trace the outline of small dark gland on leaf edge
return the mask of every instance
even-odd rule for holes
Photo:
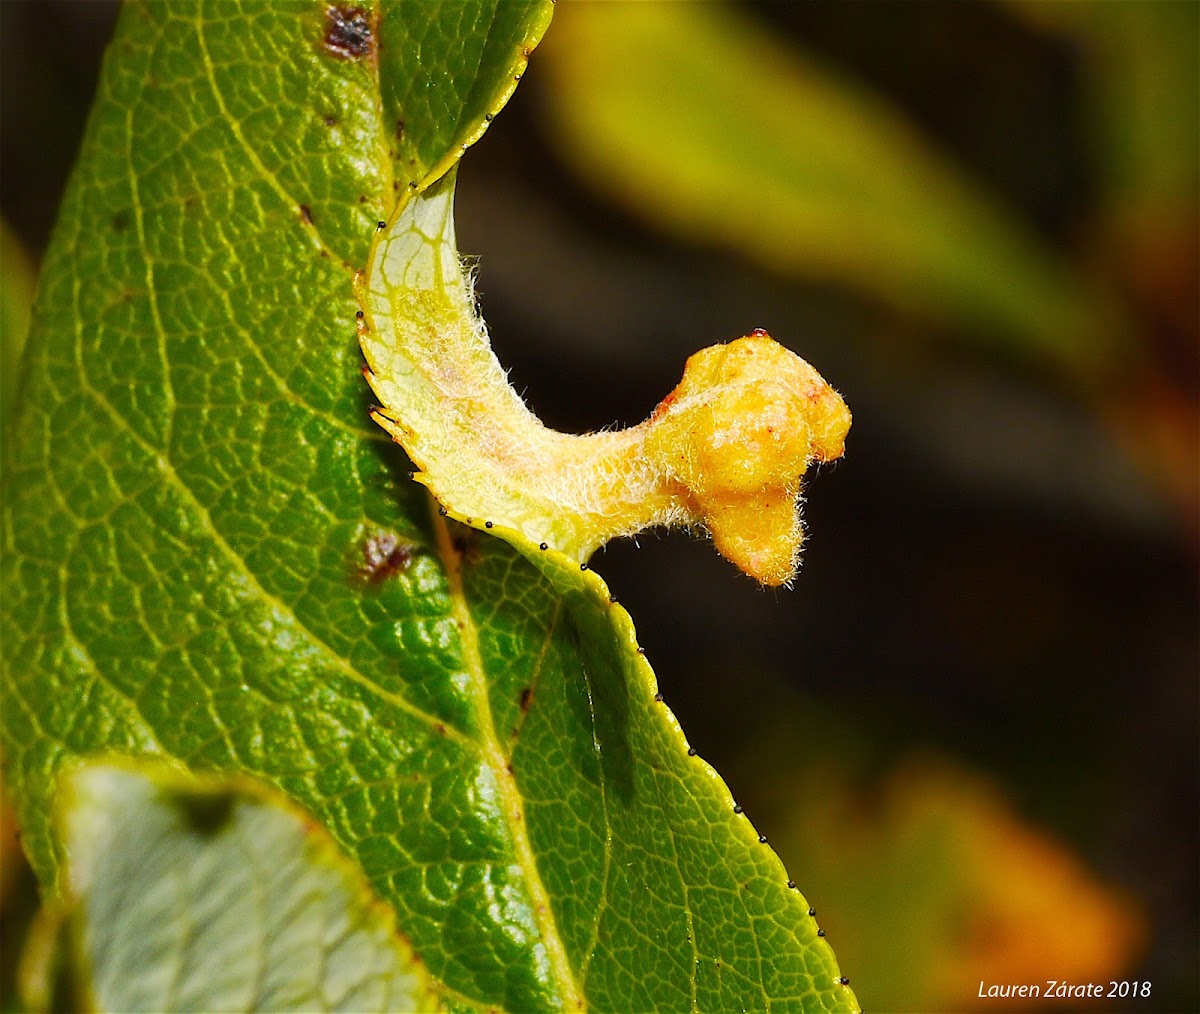
[[[660,702],[660,703],[664,700],[664,696],[661,692],[657,692],[654,697],[655,702]]]
[[[587,564],[585,563],[581,563],[580,566],[580,570],[582,571],[586,571],[589,569]]]
[[[377,230],[380,231],[384,230],[386,227],[386,222],[382,221],[377,221]]]
[[[690,747],[687,752],[688,756],[692,757],[696,756],[697,752],[694,747]]]
[[[375,44],[372,17],[365,9],[349,5],[330,5],[326,10],[324,41],[325,48],[332,54],[343,59],[358,60],[373,54]]]
[[[549,548],[547,543],[543,542],[538,546],[541,551],[545,551]]]
[[[438,511],[440,516],[444,517],[448,515],[447,509],[443,506],[439,506]]]
[[[814,907],[810,907],[807,914],[811,917],[816,917],[816,911]]]
[[[793,880],[788,880],[787,885],[788,888],[793,890],[796,889],[796,882]]]
[[[820,937],[824,938],[826,935],[825,931],[822,929],[818,929],[817,934]]]
[[[736,814],[740,814],[743,812],[743,808],[741,805],[735,804],[732,811]]]
[[[490,529],[492,529],[494,526],[493,522],[489,521],[485,521],[485,528]]]
[[[846,986],[850,984],[850,979],[846,976],[842,976],[837,980],[840,985]]]
[[[760,843],[766,844],[768,840],[767,836],[760,834],[758,838]]]

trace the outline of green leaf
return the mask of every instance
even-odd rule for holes
[[[833,72],[797,48],[783,45],[731,4],[578,4],[567,9],[545,57],[553,82],[547,106],[551,135],[579,175],[652,221],[690,239],[728,246],[775,272],[835,281],[942,325],[954,334],[985,336],[1034,359],[1086,377],[1117,365],[1130,350],[1124,322],[1106,294],[1092,289],[990,196],[980,190],[882,98]]]
[[[4,747],[29,855],[51,895],[65,890],[64,843],[49,818],[66,766],[96,753],[176,759],[195,771],[250,775],[278,789],[317,819],[390,907],[444,1003],[456,1009],[857,1009],[805,903],[713,771],[691,754],[638,652],[630,620],[595,575],[550,553],[531,562],[500,541],[442,521],[407,475],[408,461],[369,419],[354,325],[353,271],[363,265],[375,224],[396,212],[397,158],[436,168],[452,160],[503,100],[548,17],[548,7],[395,4],[380,24],[344,6],[189,3],[130,5],[123,10],[80,156],[45,263],[28,350],[28,375],[6,449],[3,566]],[[404,133],[415,148],[395,147],[396,109],[407,102]]]
[[[167,768],[97,763],[70,773],[60,794],[61,828],[70,859],[69,875],[82,962],[89,974],[90,992],[98,1009],[112,1011],[248,1010],[409,1011],[437,1009],[425,973],[392,922],[391,911],[374,900],[357,867],[348,863],[321,829],[274,794],[247,781],[197,780]]]
[[[1089,103],[1088,118],[1102,156],[1098,163],[1111,213],[1178,216],[1190,235],[1196,200],[1200,158],[1195,140],[1200,101],[1192,85],[1200,71],[1200,55],[1195,42],[1200,26],[1200,11],[1195,4],[1032,4],[1011,0],[1006,6],[1011,14],[1062,35],[1078,50],[1089,85],[1083,96]]]
[[[36,274],[20,243],[5,220],[0,219],[0,263],[4,267],[0,274],[0,427],[7,421],[14,399],[36,283]]]
[[[549,22],[552,0],[458,0],[448,3],[393,3],[382,6],[379,35],[386,66],[379,82],[383,109],[383,124],[394,129],[395,189],[417,189],[442,177],[467,147],[480,137],[496,111],[508,100],[522,76],[529,57]],[[437,54],[434,64],[452,65],[451,73],[430,73],[430,54]]]

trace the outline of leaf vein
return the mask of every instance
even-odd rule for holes
[[[254,594],[302,632],[311,644],[346,678],[370,691],[428,727],[466,744],[476,745],[459,730],[419,708],[397,693],[387,690],[354,668],[351,663],[305,624],[290,606],[265,588],[240,554],[233,549],[215,524],[210,513],[183,480],[165,454],[152,446],[138,433],[102,393],[90,385],[83,370],[79,365],[81,390],[157,463],[164,479],[180,493],[197,516],[203,528],[235,571],[245,578]]]

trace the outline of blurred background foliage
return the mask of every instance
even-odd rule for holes
[[[856,416],[846,460],[811,480],[807,560],[794,592],[764,593],[686,535],[611,545],[595,563],[634,616],[667,697],[693,742],[718,769],[811,900],[867,1010],[972,1009],[979,982],[1140,979],[1154,983],[1144,1010],[1195,1010],[1198,909],[1197,630],[1198,152],[1196,3],[1117,0],[1107,3],[563,3],[515,101],[464,162],[458,202],[462,250],[481,257],[480,293],[499,356],[547,423],[576,431],[639,421],[674,384],[690,351],[762,327],[811,361],[843,392]],[[0,3],[0,203],[20,247],[3,238],[3,399],[8,404],[24,286],[21,247],[37,262],[77,145],[115,4]],[[28,909],[9,845],[3,845],[5,944]]]

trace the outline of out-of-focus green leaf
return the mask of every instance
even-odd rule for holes
[[[777,272],[838,281],[927,317],[965,335],[983,334],[1083,376],[1110,367],[1122,351],[1122,329],[1105,298],[1089,290],[1004,209],[974,187],[886,102],[795,49],[785,47],[730,4],[696,4],[629,3],[572,5],[565,9],[545,57],[554,79],[548,112],[554,135],[564,155],[581,175],[635,211],[692,239],[728,245]]]
[[[1093,103],[1090,113],[1100,145],[1098,164],[1111,200],[1129,204],[1195,205],[1200,156],[1196,143],[1197,122],[1200,117],[1200,96],[1195,86],[1200,70],[1200,10],[1195,3],[1033,3],[1013,0],[1008,9],[1032,22],[1078,42],[1090,77],[1087,94]]]
[[[36,283],[36,274],[30,261],[16,236],[12,232],[6,220],[0,219],[0,427],[7,421],[16,391],[21,356],[24,348]]]
[[[107,1011],[269,1010],[274,1011],[426,1011],[438,1009],[427,974],[397,931],[390,909],[374,899],[359,870],[341,855],[323,830],[276,795],[246,781],[196,780],[166,768],[98,763],[74,771],[59,798],[80,970],[97,1009]]]
[[[344,5],[181,2],[124,7],[44,270],[30,337],[27,379],[6,447],[3,552],[4,747],[28,853],[51,896],[67,888],[64,844],[50,818],[62,773],[90,754],[176,758],[192,770],[250,775],[285,793],[322,825],[396,916],[443,1004],[458,1010],[857,1009],[804,900],[712,770],[689,751],[636,646],[630,621],[596,577],[549,553],[531,562],[491,537],[447,525],[406,477],[409,462],[368,418],[351,283],[378,220],[389,219],[422,171],[449,163],[502,102],[548,18],[549,5],[498,8],[496,3],[390,4],[380,26],[371,12]]]

